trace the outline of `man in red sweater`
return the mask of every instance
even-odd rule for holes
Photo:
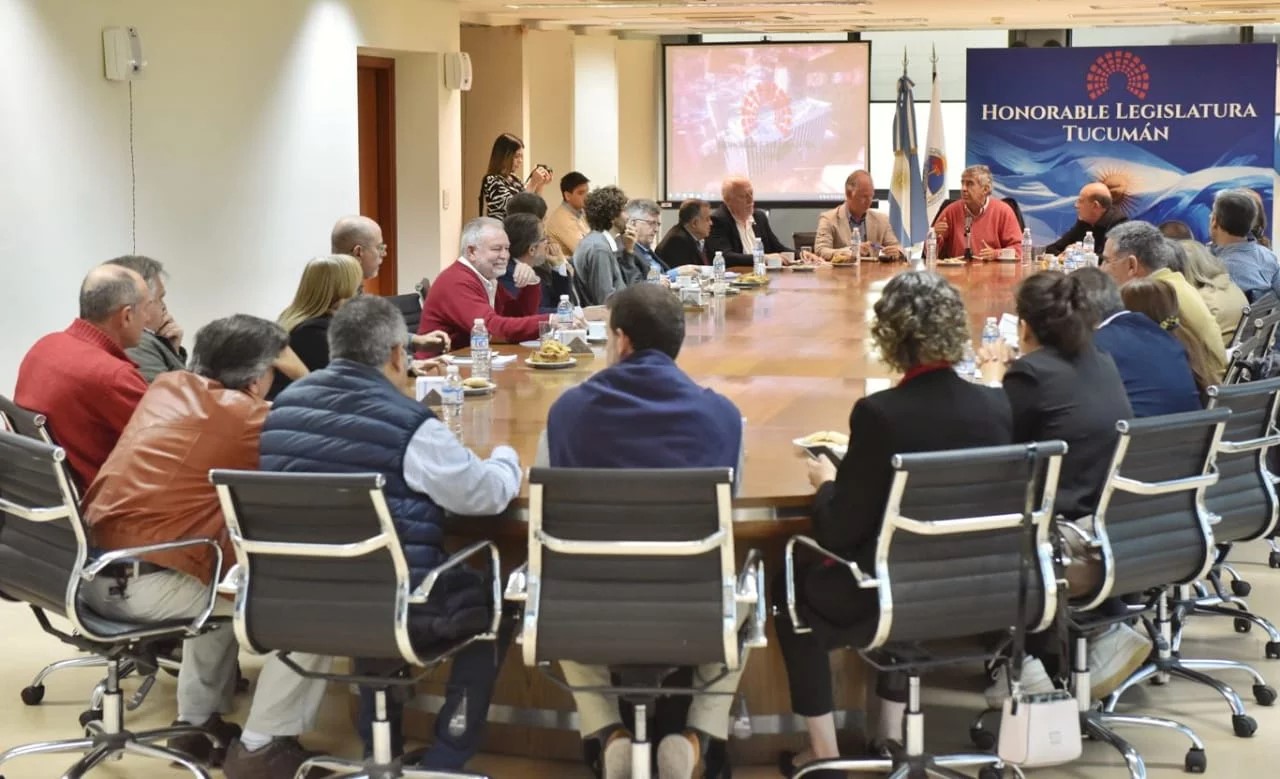
[[[459,259],[441,272],[430,287],[418,329],[419,334],[440,330],[447,334],[451,343],[460,347],[468,344],[475,319],[484,319],[492,343],[517,343],[527,340],[536,340],[539,334],[538,322],[547,321],[549,314],[538,314],[542,292],[539,278],[529,266],[518,262],[513,276],[518,294],[514,297],[496,281],[505,271],[509,260],[509,242],[501,222],[488,216],[469,221],[463,228]]]
[[[124,350],[138,345],[153,302],[147,285],[138,273],[116,265],[100,265],[89,272],[82,284],[79,299],[80,314],[65,331],[49,334],[37,341],[20,364],[15,391],[16,404],[46,416],[50,435],[66,450],[68,464],[79,489],[87,488],[112,450],[148,385]]]
[[[1012,248],[1017,256],[1021,255],[1022,232],[1012,208],[1001,200],[991,198],[992,180],[989,168],[984,165],[974,165],[964,170],[961,177],[962,197],[949,205],[940,213],[933,226],[939,241],[939,258],[961,257],[986,261],[996,260],[1000,250]]]

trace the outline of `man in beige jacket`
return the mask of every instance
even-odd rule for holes
[[[589,189],[589,181],[585,175],[576,171],[571,171],[562,177],[560,184],[563,202],[549,213],[546,220],[546,231],[554,249],[559,249],[555,253],[565,258],[572,257],[580,241],[590,230],[584,218],[585,199]]]
[[[902,256],[900,244],[891,228],[887,216],[870,208],[874,195],[874,188],[870,174],[863,169],[852,173],[845,181],[845,203],[820,215],[815,241],[814,251],[824,260],[829,261],[838,257],[849,257],[852,253],[851,240],[853,227],[860,229],[862,240],[860,256],[874,258],[881,254],[894,258]]]

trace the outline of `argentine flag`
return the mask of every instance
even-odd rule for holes
[[[893,132],[895,159],[890,190],[890,221],[891,227],[904,248],[916,247],[924,242],[928,228],[923,183],[921,177],[914,119],[913,83],[905,74],[898,80],[898,93]]]
[[[932,223],[948,195],[946,184],[947,162],[942,117],[939,82],[935,71],[933,75],[932,93],[924,169],[924,181],[926,197],[928,223]]]

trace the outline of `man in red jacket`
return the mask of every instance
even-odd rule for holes
[[[467,344],[476,319],[483,319],[492,343],[514,343],[538,339],[538,322],[547,321],[549,314],[538,314],[542,294],[540,280],[531,267],[518,262],[513,276],[517,292],[514,297],[497,282],[510,261],[509,242],[501,221],[488,217],[480,217],[469,222],[463,227],[459,259],[441,272],[431,286],[424,305],[418,334],[439,330],[447,334],[451,343],[460,346]]]
[[[91,270],[82,283],[79,299],[80,314],[65,331],[48,334],[31,347],[20,365],[15,391],[15,403],[47,417],[50,434],[66,452],[68,465],[81,491],[90,484],[115,445],[148,385],[124,350],[139,345],[154,302],[143,278],[133,270],[113,265],[100,265]]]

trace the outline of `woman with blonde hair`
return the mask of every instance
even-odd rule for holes
[[[1193,331],[1181,325],[1176,294],[1172,286],[1164,281],[1147,279],[1133,279],[1120,288],[1126,310],[1145,315],[1180,341],[1185,349],[1192,372],[1203,403],[1207,388],[1217,382],[1209,366],[1210,362],[1208,352],[1214,345],[1204,343]]]
[[[288,333],[290,347],[309,371],[319,370],[329,364],[329,354],[327,338],[328,328],[333,315],[344,303],[357,295],[363,281],[363,273],[360,263],[353,256],[333,254],[315,257],[306,264],[292,302],[282,312],[276,322]],[[272,399],[297,377],[287,377],[278,372],[267,399]]]
[[[1229,344],[1240,321],[1243,309],[1249,303],[1242,290],[1232,282],[1224,263],[1212,254],[1204,244],[1190,240],[1178,241],[1184,253],[1186,261],[1182,273],[1195,288],[1218,323],[1222,335],[1224,348]]]

